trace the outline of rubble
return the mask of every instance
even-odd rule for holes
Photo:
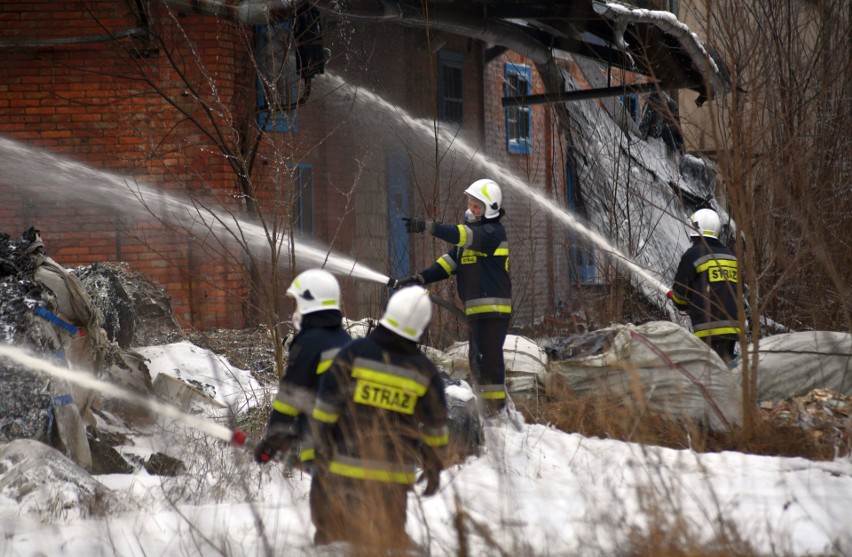
[[[839,454],[850,454],[852,450],[852,396],[826,389],[815,389],[806,394],[777,402],[765,401],[760,403],[760,413],[762,418],[776,427],[797,427],[804,431],[816,442],[834,447]]]

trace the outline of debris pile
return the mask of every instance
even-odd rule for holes
[[[791,398],[778,402],[764,402],[760,403],[761,417],[777,427],[799,427],[809,435],[816,442],[834,447],[841,454],[849,454],[852,450],[852,397],[838,392],[826,389],[815,389],[805,395]]]

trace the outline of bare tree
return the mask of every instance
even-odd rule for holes
[[[738,227],[737,252],[744,278],[738,285],[741,300],[746,300],[752,314],[749,328],[744,327],[743,345],[749,339],[758,347],[763,315],[793,328],[852,330],[852,305],[848,283],[852,262],[848,232],[852,215],[852,198],[849,194],[852,115],[848,106],[852,76],[849,6],[845,0],[830,0],[823,2],[709,2],[692,13],[700,19],[708,41],[718,46],[731,74],[732,92],[710,103],[711,118],[705,130],[714,136],[713,148],[723,182],[722,190]],[[756,354],[745,354],[743,390],[747,432],[753,428],[758,376]],[[741,322],[745,325],[745,306],[740,311]]]

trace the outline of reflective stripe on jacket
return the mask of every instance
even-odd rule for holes
[[[307,418],[312,412],[321,375],[330,367],[331,363],[341,347],[351,341],[350,335],[341,327],[343,317],[338,310],[329,310],[308,314],[303,317],[302,329],[294,338],[289,348],[286,371],[279,383],[279,389],[273,403],[273,408],[268,425],[283,424],[295,424],[300,433],[300,458],[304,463],[313,460],[313,444],[308,427]]]
[[[737,284],[739,276],[737,259],[731,250],[715,238],[703,237],[698,240],[684,253],[679,264],[672,289],[672,300],[679,309],[687,311],[690,317],[695,335],[702,338],[718,336],[736,339],[740,332],[739,322],[737,316]]]
[[[443,382],[435,365],[417,349],[416,344],[396,335],[381,326],[365,338],[358,339],[343,348],[329,369],[322,377],[313,412],[321,433],[318,442],[327,443],[322,449],[328,456],[329,472],[350,478],[412,485],[419,456],[418,447],[421,443],[434,447],[443,447],[449,443],[448,417]]]
[[[458,292],[468,318],[499,317],[509,318],[512,310],[512,290],[509,272],[509,247],[505,230],[499,218],[493,219],[485,219],[477,223],[454,225],[434,224],[431,230],[433,235],[454,245],[448,253],[441,256],[432,266],[420,273],[426,284],[443,280],[453,275],[457,276]]]

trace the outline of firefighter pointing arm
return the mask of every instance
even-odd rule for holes
[[[416,482],[418,465],[424,469],[420,477],[426,480],[425,496],[438,490],[442,466],[440,453],[448,443],[447,409],[442,381],[436,367],[416,346],[431,317],[431,305],[428,294],[422,287],[412,286],[398,291],[391,297],[378,327],[367,337],[355,340],[343,348],[320,383],[312,420],[317,442],[317,466],[325,492],[311,502],[311,517],[316,528],[315,544],[345,541],[363,548],[402,551],[411,548],[412,543],[405,531],[407,494]]]
[[[456,274],[459,297],[463,303],[470,335],[469,362],[473,381],[481,407],[488,417],[501,414],[506,404],[505,373],[503,346],[508,329],[512,308],[512,288],[509,270],[509,247],[506,232],[500,221],[506,213],[502,208],[502,189],[491,179],[482,179],[471,184],[465,191],[468,207],[463,224],[447,225],[415,218],[405,219],[408,233],[421,233],[425,231],[451,244],[452,248],[427,269],[409,278],[397,281],[397,286],[412,284],[427,284],[444,280]]]
[[[734,348],[740,332],[739,321],[737,315],[737,302],[738,262],[733,252],[718,239],[721,228],[719,216],[714,210],[705,208],[692,213],[689,234],[694,244],[682,255],[675,277],[672,289],[668,292],[668,296],[678,308],[689,315],[695,335],[703,340],[727,363],[735,359]]]

